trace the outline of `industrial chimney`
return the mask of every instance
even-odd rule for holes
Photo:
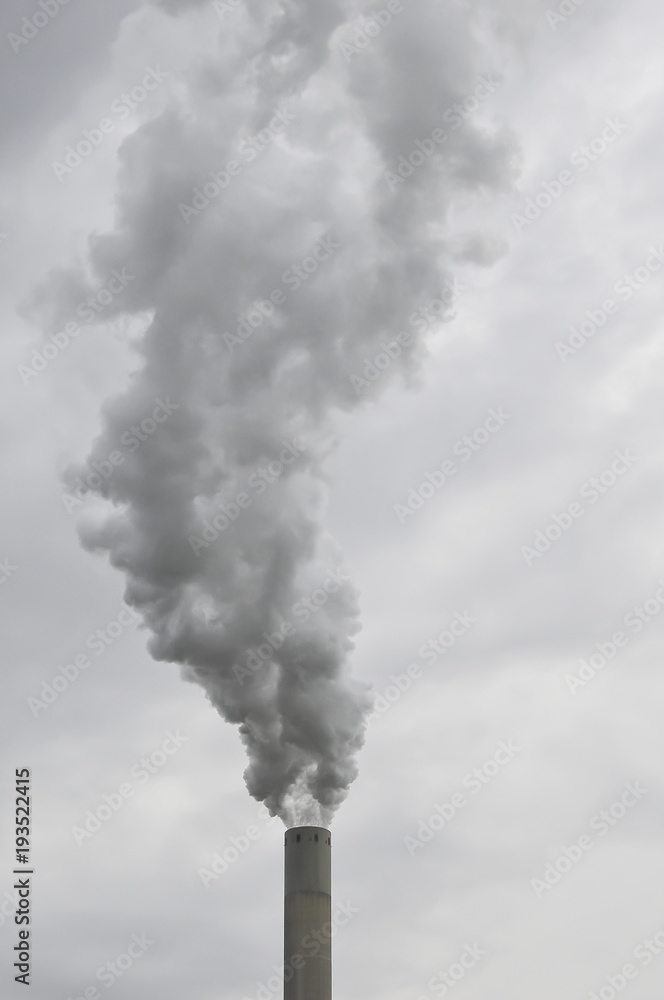
[[[285,836],[284,970],[284,1000],[331,1000],[331,835],[329,830],[319,827],[303,826],[287,830]]]

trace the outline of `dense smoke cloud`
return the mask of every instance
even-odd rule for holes
[[[102,516],[81,520],[81,538],[87,549],[105,553],[127,576],[126,598],[145,618],[153,657],[183,664],[186,678],[200,683],[223,718],[238,725],[248,756],[247,787],[287,823],[328,822],[353,781],[371,696],[347,665],[359,619],[357,594],[341,568],[341,556],[324,528],[326,483],[322,467],[334,437],[334,411],[354,409],[367,398],[358,382],[369,359],[382,358],[370,397],[419,364],[425,350],[411,317],[452,287],[455,258],[485,264],[496,257],[495,241],[478,232],[461,241],[448,235],[450,210],[476,196],[509,188],[515,177],[516,145],[508,130],[485,126],[479,110],[501,83],[488,56],[488,42],[513,35],[509,17],[491,26],[491,12],[433,0],[366,8],[361,3],[246,0],[208,8],[211,29],[218,33],[217,55],[210,61],[192,46],[189,73],[180,73],[166,111],[134,132],[121,147],[115,230],[89,239],[88,279],[79,271],[52,279],[59,312],[105,283],[114,269],[126,276],[126,285],[106,308],[105,319],[125,313],[151,317],[147,329],[134,345],[139,361],[126,392],[103,405],[104,426],[84,467],[69,470],[69,488],[81,479],[113,504]],[[202,4],[162,1],[163,16],[202,17]]]

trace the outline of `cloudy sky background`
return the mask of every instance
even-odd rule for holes
[[[453,319],[432,329],[418,373],[405,384],[394,366],[360,408],[332,415],[337,446],[324,465],[331,483],[325,524],[344,552],[344,564],[359,590],[363,627],[351,658],[352,670],[381,694],[414,663],[424,676],[369,725],[358,777],[334,822],[334,896],[360,910],[335,939],[335,998],[434,999],[429,983],[472,943],[487,953],[454,989],[459,997],[507,1000],[585,998],[628,961],[639,971],[622,996],[651,1000],[664,981],[664,953],[646,967],[633,950],[663,927],[662,782],[660,615],[634,635],[624,618],[654,595],[664,571],[661,537],[661,271],[625,302],[613,288],[664,246],[661,185],[661,12],[653,2],[585,4],[554,30],[540,5],[506,1],[486,8],[497,19],[481,61],[504,80],[478,112],[478,122],[507,130],[518,178],[457,197],[444,225],[459,258],[502,255],[490,268],[459,260],[453,270],[462,286]],[[251,1000],[281,960],[283,824],[261,818],[241,779],[246,759],[236,731],[217,716],[201,689],[146,653],[146,632],[130,626],[53,705],[34,717],[27,702],[121,612],[125,578],[83,550],[63,499],[65,467],[84,460],[101,429],[101,403],[122,391],[136,360],[130,343],[145,324],[140,316],[90,328],[26,386],[17,370],[44,341],[39,309],[25,309],[51,270],[83,260],[91,233],[113,229],[119,146],[126,136],[205,85],[201,68],[218,60],[234,29],[207,4],[72,3],[16,54],[6,38],[35,7],[13,0],[2,12],[3,133],[0,220],[2,269],[4,470],[2,558],[15,568],[1,586],[5,664],[3,812],[4,892],[11,887],[13,767],[32,767],[34,803],[34,996],[68,999],[97,983],[103,996]],[[77,169],[59,184],[50,164],[156,63],[172,76]],[[452,454],[455,443],[501,407],[511,418],[442,489],[402,525],[394,509]],[[79,847],[70,831],[176,730],[188,739],[107,823]],[[638,460],[530,567],[521,549],[626,449]],[[554,346],[610,296],[620,309],[575,356],[562,363]],[[592,681],[572,694],[565,678],[621,628],[630,641]],[[595,844],[560,882],[538,896],[530,881],[588,832]],[[261,834],[246,853],[206,889],[198,872],[254,823]],[[440,805],[465,789],[468,805],[413,855],[405,844]],[[419,648],[446,628],[457,611],[477,620],[449,653],[428,667]],[[574,176],[568,190],[529,227],[513,217],[565,168]],[[590,822],[637,781],[648,791],[604,837],[590,831]],[[108,991],[95,974],[144,932],[153,944]],[[601,134],[609,117],[628,127],[584,173],[569,164],[574,151]],[[501,740],[521,749],[476,796],[463,785],[464,776],[493,756]],[[10,971],[14,929],[7,918],[0,927],[5,995],[21,996]],[[475,81],[475,55],[459,44],[459,74]],[[450,3],[450,23],[462,27],[472,11]],[[394,41],[394,54],[417,65],[417,53]]]

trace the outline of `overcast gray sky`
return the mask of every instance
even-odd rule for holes
[[[448,0],[188,2],[9,0],[0,14],[2,133],[0,204],[3,466],[0,596],[3,614],[1,954],[3,997],[25,996],[13,974],[14,768],[32,769],[32,996],[41,999],[270,1000],[281,995],[283,822],[259,806],[263,797],[288,820],[333,814],[333,898],[353,913],[333,940],[335,1000],[470,1000],[653,999],[664,985],[661,611],[664,607],[661,282],[664,271],[661,10],[655,3]],[[267,665],[232,671],[288,621],[294,629]]]

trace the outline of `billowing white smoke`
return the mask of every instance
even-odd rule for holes
[[[126,459],[106,478],[97,473],[95,491],[113,503],[103,520],[80,526],[84,546],[103,553],[127,575],[126,600],[143,613],[154,658],[183,663],[186,677],[201,684],[222,716],[238,726],[250,760],[245,776],[250,793],[289,823],[327,823],[353,781],[371,699],[367,686],[352,677],[347,663],[358,621],[357,595],[340,568],[340,555],[322,526],[326,491],[321,465],[331,445],[335,409],[351,410],[363,397],[350,378],[409,325],[409,315],[438,296],[450,278],[454,255],[445,240],[448,212],[458,198],[511,184],[515,143],[506,131],[482,128],[470,113],[458,126],[448,113],[456,103],[497,84],[487,53],[490,26],[464,5],[443,0],[390,3],[390,23],[364,4],[337,0],[244,0],[215,6],[222,20],[213,64],[192,51],[191,72],[182,74],[167,111],[132,134],[122,146],[115,230],[90,240],[89,270],[102,282],[115,268],[127,282],[104,314],[148,314],[154,318],[136,347],[141,362],[127,392],[103,405],[104,427],[83,469],[71,470],[69,480],[94,473],[121,447]],[[424,350],[415,336],[375,385],[387,386],[397,373],[415,366]],[[201,3],[164,0],[156,6],[181,17],[199,16]],[[59,294],[80,302],[83,277],[73,272],[58,281]],[[456,252],[485,263],[488,243],[479,235]],[[503,33],[512,23],[504,17],[496,26]]]

